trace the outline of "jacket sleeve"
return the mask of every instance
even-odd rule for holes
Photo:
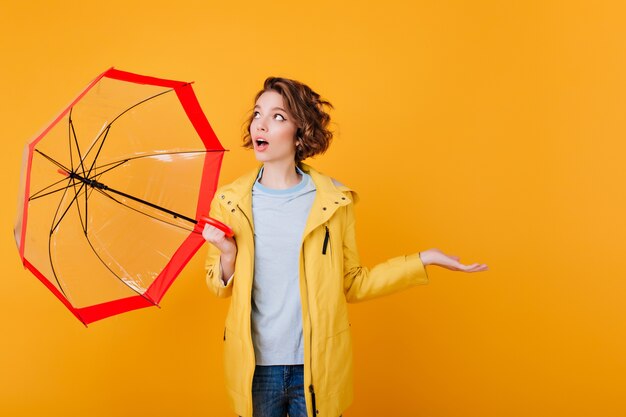
[[[425,268],[418,253],[406,256],[395,257],[375,266],[371,270],[361,265],[356,243],[354,207],[352,203],[345,207],[347,211],[343,240],[344,268],[344,291],[348,302],[359,302],[386,295],[406,289],[416,285],[428,283],[428,276]]]
[[[233,277],[230,278],[225,286],[222,280],[222,270],[220,260],[220,251],[213,244],[208,244],[208,252],[205,263],[206,275],[206,281],[209,288],[217,297],[223,298],[231,296],[232,293]],[[209,216],[221,222],[224,222],[223,210],[216,198],[214,198],[211,204]]]

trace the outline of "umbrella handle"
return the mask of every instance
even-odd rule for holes
[[[233,237],[234,233],[232,229],[228,226],[221,222],[215,219],[211,218],[207,216],[200,216],[196,224],[195,231],[201,233],[204,228],[205,224],[208,224],[215,227],[224,232],[227,237]]]

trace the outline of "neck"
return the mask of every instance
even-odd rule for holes
[[[273,189],[288,189],[300,183],[301,179],[301,175],[296,170],[296,166],[295,161],[291,161],[288,163],[265,163],[264,165],[262,177],[259,181],[263,186]]]

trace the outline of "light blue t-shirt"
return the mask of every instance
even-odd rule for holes
[[[316,193],[315,186],[309,175],[297,169],[302,176],[301,182],[295,186],[284,190],[268,189],[257,181],[252,188],[252,206],[254,226],[255,252],[254,275],[252,294],[252,311],[251,315],[252,337],[257,365],[288,365],[304,363],[304,351],[302,325],[302,310],[299,281],[299,260],[302,238],[307,219]]]

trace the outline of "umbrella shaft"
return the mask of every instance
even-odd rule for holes
[[[179,218],[194,224],[197,224],[197,220],[188,217],[181,214],[157,205],[142,199],[111,188],[106,185],[95,180],[90,180],[72,172],[69,176],[78,180],[93,188],[97,188],[103,190],[119,195],[161,211],[167,213],[171,215],[175,218]]]
[[[110,190],[108,186],[95,180],[90,180],[72,172],[73,173],[69,173],[69,177],[72,178],[77,179],[89,186],[103,190]]]

